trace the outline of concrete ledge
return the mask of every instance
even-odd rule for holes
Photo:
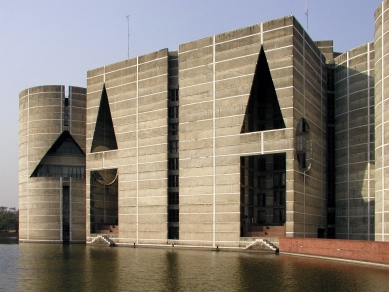
[[[120,247],[135,248],[152,248],[169,249],[194,250],[213,251],[220,252],[218,251],[229,252],[234,252],[257,253],[267,253],[274,254],[274,251],[264,250],[246,250],[245,248],[231,247],[217,247],[203,246],[181,245],[177,244],[171,245],[165,244],[167,245],[157,244],[138,244],[120,243],[116,243],[116,246]]]
[[[314,259],[324,260],[337,261],[349,263],[354,264],[359,264],[363,265],[376,266],[385,268],[389,269],[389,264],[385,264],[373,262],[363,261],[346,259],[342,258],[337,258],[324,256],[312,255],[297,253],[282,252],[282,255],[286,255],[299,257],[316,258]]]

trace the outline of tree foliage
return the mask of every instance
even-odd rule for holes
[[[0,231],[4,230],[8,232],[10,230],[14,230],[18,231],[18,216],[19,211],[14,208],[10,208],[2,206],[0,206]]]

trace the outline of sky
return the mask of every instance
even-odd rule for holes
[[[374,40],[374,13],[382,0],[307,0],[291,0],[113,0],[11,0],[0,0],[0,102],[0,135],[1,139],[0,162],[0,206],[18,207],[18,103],[19,93],[26,88],[42,85],[58,85],[86,87],[86,75],[88,70],[124,60],[128,56],[133,57],[166,48],[173,51],[178,49],[179,44],[248,26],[288,15],[293,14],[308,32],[313,40],[333,40],[335,51],[344,52],[363,44]],[[308,20],[305,12],[308,6]]]

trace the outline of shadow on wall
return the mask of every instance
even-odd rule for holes
[[[340,65],[335,69],[335,80],[341,80],[335,84],[335,193],[335,214],[336,238],[343,239],[353,239],[374,240],[375,228],[375,185],[374,174],[375,170],[374,115],[374,77]]]

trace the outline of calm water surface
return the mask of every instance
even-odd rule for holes
[[[140,248],[116,248],[94,247],[81,245],[33,244],[13,244],[2,241],[0,245],[0,291],[178,291],[389,291],[389,269],[282,255],[278,256],[272,254],[199,251]]]

